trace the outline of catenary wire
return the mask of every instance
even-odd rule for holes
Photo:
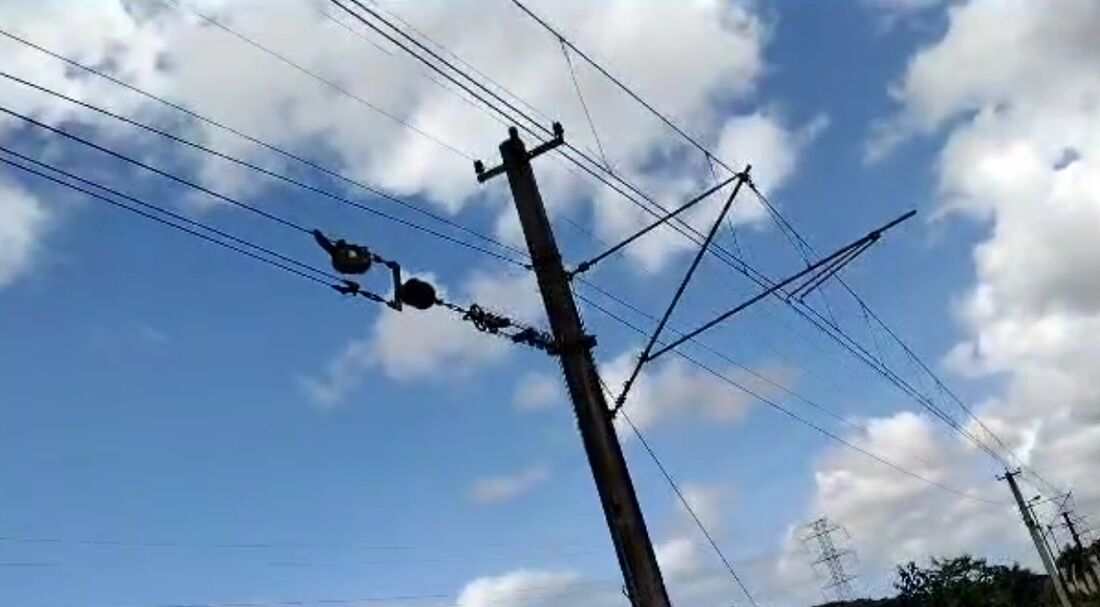
[[[236,38],[257,50],[287,65],[297,71],[325,85],[338,93],[383,116],[403,127],[452,152],[472,161],[472,155],[411,124],[407,121],[369,101],[357,94],[293,60],[286,56],[275,51],[213,17],[192,7],[187,7],[177,0],[155,0],[162,4],[192,14],[212,26]]]
[[[1,77],[34,89],[118,121],[154,134],[179,144],[297,187],[440,239],[498,259],[511,264],[526,268],[526,263],[500,253],[462,240],[391,214],[379,210],[325,189],[314,186],[277,172],[265,168],[155,127],[117,114],[92,104],[70,97],[59,92],[23,79],[0,70]],[[464,230],[519,256],[525,256],[524,252],[507,244],[469,229]]]
[[[195,182],[155,167],[139,160],[75,134],[49,125],[24,114],[17,112],[1,105],[0,112],[21,120],[30,125],[52,133],[57,136],[93,149],[117,159],[138,167],[232,205],[264,218],[288,229],[311,235],[312,230],[296,222],[240,201],[205,187]]]
[[[152,213],[112,199],[106,196],[62,180],[5,158],[0,158],[0,162],[86,195],[191,235],[285,271],[291,274],[329,287],[334,285],[328,281],[289,265],[263,256],[240,246],[220,240],[191,227],[175,223]],[[249,243],[247,247],[262,250],[260,246]],[[213,228],[202,227],[216,233]],[[234,238],[235,242],[241,239]]]
[[[621,195],[621,190],[619,190],[620,192]],[[617,188],[616,187],[616,189],[617,189]],[[758,193],[759,195],[759,192]],[[629,198],[629,197],[628,196],[628,198]],[[834,339],[835,339],[835,338],[834,337]]]
[[[561,50],[570,75],[571,80],[593,137],[605,166],[609,172],[613,170],[607,154],[601,139],[590,109],[582,91],[568,47],[561,40]]]
[[[511,0],[517,7],[590,65],[596,69],[610,81],[705,155],[733,174],[736,171],[673,121],[657,109],[622,81],[611,73],[572,42],[560,31],[554,27],[519,0]],[[755,185],[750,184],[750,188],[757,196],[787,238],[794,239],[791,243],[805,261],[807,251],[814,250],[790,223]],[[959,406],[988,433],[993,436],[995,441],[1012,456],[1012,450],[998,437],[958,398]],[[860,297],[841,279],[842,284],[861,305],[865,305]],[[893,339],[906,350],[910,348],[896,335],[892,335]],[[942,385],[942,381],[931,373],[938,384]],[[1001,462],[1002,458],[994,456],[995,461]],[[921,360],[921,366],[928,368]],[[972,441],[977,439],[971,436]]]
[[[64,63],[76,69],[102,79],[210,126],[231,134],[264,149],[361,190],[372,194],[412,211],[429,217],[448,226],[470,234],[489,243],[502,244],[495,239],[457,222],[412,203],[393,196],[377,188],[370,186],[262,139],[253,136],[233,127],[192,110],[113,76],[105,72],[83,64],[17,35],[0,28],[0,35]]]
[[[1008,502],[994,501],[950,486],[912,471],[852,442],[833,432],[797,414],[788,408],[731,378],[681,350],[674,350],[676,354],[690,364],[702,370],[708,374],[787,416],[795,421],[812,429],[832,440],[880,463],[910,477],[958,496],[991,505],[1000,506],[1008,505]],[[580,293],[576,293],[577,298],[616,322],[641,335],[649,335],[646,331],[598,303]]]
[[[389,23],[375,12],[358,0],[349,0],[358,7],[367,13],[372,15],[375,19],[384,23],[394,30],[400,35],[427,52],[442,63],[463,77],[472,81],[474,85],[486,91],[488,95],[493,97],[498,101],[503,102],[508,109],[521,115],[525,115],[512,104],[497,95],[493,91],[489,90],[471,77],[445,60],[436,53],[431,52],[428,48],[424,46],[406,33],[401,31],[395,26]],[[472,94],[490,107],[491,107],[500,113],[505,114],[507,113],[497,108],[483,98],[477,95],[477,93],[454,78],[439,67],[433,64],[426,59],[416,53],[392,36],[381,30],[381,28],[364,18],[363,15],[352,10],[338,0],[329,0],[334,4],[355,17],[355,18],[369,27],[373,30],[387,37],[390,41],[404,49],[411,55],[416,57],[421,60],[421,62],[436,70],[442,75]],[[942,419],[955,429],[966,435],[965,429],[960,429],[957,423],[952,423],[949,417],[945,417],[943,412],[936,409],[936,407],[925,399],[919,399],[920,404],[933,411],[936,416]],[[624,180],[613,175],[614,178],[624,184],[627,188],[637,192],[645,197],[642,192]],[[742,273],[749,271],[750,267],[743,261],[739,260],[735,257],[733,258],[742,269]],[[899,378],[894,374],[887,373],[886,376],[891,379],[891,382],[898,386]],[[913,395],[913,388],[907,384],[904,387],[900,386],[906,393]],[[756,191],[758,196],[762,198],[762,202],[767,206],[771,205],[764,199],[758,190],[753,187],[753,191]],[[523,128],[529,133],[538,135],[524,125],[520,124],[521,128]],[[973,435],[969,435],[968,439],[975,442],[980,446],[984,445],[978,441],[974,441]],[[655,206],[660,207],[659,203],[650,199],[648,200]],[[772,283],[765,277],[763,277],[763,283]],[[647,209],[650,212],[656,214],[657,211],[652,210],[647,207],[642,207]],[[760,274],[753,269],[752,273],[759,275]],[[528,117],[525,117],[528,121],[535,122]],[[696,230],[686,227],[691,231],[695,232],[697,234]],[[722,247],[716,246],[719,251],[722,251]],[[543,130],[547,129],[545,125],[541,125]],[[999,459],[995,454],[993,459]],[[813,308],[806,307],[812,312]],[[850,338],[842,333],[849,341]],[[729,256],[727,251],[725,256],[729,257]],[[598,166],[598,163],[592,163],[597,166]],[[715,160],[720,162],[720,158]],[[984,449],[989,452],[988,448]],[[622,194],[621,190],[617,190]],[[582,157],[585,154],[581,153]],[[777,293],[777,297],[780,297]]]
[[[127,605],[124,607],[296,607],[338,605],[390,604],[431,602],[437,607],[462,607],[449,602],[454,595],[450,592],[429,592],[400,594],[386,596],[378,595],[353,598],[337,598],[249,600],[181,602],[163,603],[152,605]],[[614,590],[618,583],[610,580],[592,580],[590,581],[573,581],[565,584],[528,586],[507,600],[488,599],[480,604],[504,607],[516,604],[527,604],[534,601],[544,601],[548,599],[578,597],[589,595],[604,594]],[[441,604],[441,600],[449,601]]]
[[[250,248],[281,261],[338,283],[342,280],[339,276],[281,254],[270,249],[235,236],[212,226],[202,223],[160,206],[142,200],[109,187],[102,185],[0,145],[0,151],[17,158],[23,162],[31,164],[81,184],[123,199],[130,203],[160,214],[199,230],[204,230],[242,246]],[[60,185],[69,186],[65,182],[35,170],[5,160],[9,164],[27,172]],[[89,193],[84,190],[78,191]]]
[[[860,432],[864,436],[871,432],[867,426],[847,417],[799,392],[787,385],[738,361],[729,355],[708,344],[697,337],[686,342],[734,367],[759,381],[796,399],[838,422]],[[653,323],[659,319],[652,313],[642,309],[588,280],[582,280],[584,286]],[[640,335],[648,335],[647,331],[636,325],[620,318],[616,321]],[[678,327],[670,325],[667,330],[678,336],[682,336],[686,333]],[[917,456],[916,460],[926,465],[933,465]]]

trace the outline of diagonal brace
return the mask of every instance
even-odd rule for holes
[[[630,389],[636,380],[644,364],[652,359],[650,354],[684,293],[693,275],[700,263],[710,244],[724,220],[742,187],[747,181],[752,165],[747,165],[743,171],[736,176],[736,184],[700,247],[660,321],[645,347],[630,375],[624,384],[620,395],[616,398],[614,407],[610,412],[613,418],[623,406]]]
[[[915,215],[916,211],[909,211],[885,225],[870,232],[859,239],[840,248],[829,255],[762,291],[697,328],[684,334],[677,339],[667,344],[657,351],[651,353],[647,350],[641,363],[651,361],[683,344],[720,323],[807,275],[811,274],[823,267],[830,266],[839,259],[843,259],[854,251],[862,252],[871,244],[879,240],[884,232],[909,219]],[[827,268],[824,272],[826,276],[840,268]],[[817,278],[811,278],[811,282],[817,282]]]

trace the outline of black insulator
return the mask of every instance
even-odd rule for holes
[[[414,308],[422,310],[427,310],[438,302],[435,289],[430,283],[416,278],[409,278],[400,288],[400,298],[401,302]]]
[[[369,270],[372,264],[372,257],[368,249],[359,245],[347,244],[344,240],[336,241],[334,249],[331,255],[333,268],[343,274],[364,274]]]

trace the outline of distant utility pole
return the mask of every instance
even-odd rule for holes
[[[1007,480],[1024,522],[1030,534],[1037,551],[1052,583],[1060,603],[1062,607],[1073,607],[1061,577],[1060,573],[1054,563],[1053,558],[1046,548],[1041,528],[1034,518],[1028,504],[1024,501],[1015,478],[1020,474],[1020,470],[1007,471],[1003,477],[998,477],[999,480]]]
[[[499,147],[503,164],[487,171],[480,162],[475,163],[478,180],[482,182],[502,173],[507,175],[545,307],[587,455],[625,582],[627,595],[635,607],[669,607],[670,603],[643,516],[615,430],[592,354],[595,339],[585,333],[565,268],[530,163],[531,159],[563,143],[564,135],[560,124],[555,123],[553,139],[528,152],[515,127],[509,128],[509,136]]]
[[[810,534],[803,538],[804,542],[816,541],[818,548],[818,558],[813,562],[814,566],[824,565],[828,572],[829,580],[822,590],[832,592],[838,601],[852,601],[854,597],[850,582],[854,580],[856,576],[847,572],[844,567],[844,558],[855,554],[849,549],[839,549],[833,539],[835,533],[844,532],[843,528],[830,522],[827,518],[820,518],[806,525],[810,530]]]
[[[1084,546],[1074,521],[1068,509],[1063,509],[1060,514],[1076,545],[1080,552],[1087,561],[1093,578],[1093,584],[1097,592],[1100,592],[1100,555],[1094,555],[1089,549]]]

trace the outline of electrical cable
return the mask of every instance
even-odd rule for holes
[[[353,598],[285,599],[265,600],[247,600],[183,602],[164,603],[140,607],[291,607],[380,604],[415,603],[433,601],[436,607],[462,607],[452,603],[439,604],[440,600],[450,601],[454,593],[446,592],[414,593],[385,596],[378,595]],[[478,604],[504,607],[515,604],[522,604],[550,599],[589,596],[607,593],[618,584],[609,580],[594,580],[592,581],[574,581],[563,584],[527,586],[506,601],[491,598]],[[134,604],[125,607],[139,607]]]
[[[154,214],[118,201],[79,186],[71,184],[41,172],[5,158],[0,158],[0,162],[73,190],[170,227],[241,254],[258,261],[265,263],[299,277],[330,287],[335,286],[325,280],[279,261],[273,260],[241,247],[215,238],[196,229],[175,223]],[[216,229],[200,224],[202,228],[214,233],[219,233]],[[260,250],[265,250],[261,246],[247,243],[248,247]],[[234,241],[241,242],[247,242],[240,239],[233,236]],[[142,203],[142,206],[155,206],[148,203]],[[299,262],[295,262],[296,265],[306,265]],[[324,271],[314,270],[319,273]]]
[[[430,55],[436,60],[480,89],[534,126],[517,121],[515,116],[506,112],[435,63],[421,55],[339,0],[329,1],[439,74],[509,121],[516,121],[516,126],[535,138],[552,135],[551,128],[535,120],[511,103],[411,36],[382,17],[378,13],[357,0],[349,1]],[[623,187],[633,192],[661,211],[668,210],[635,186],[614,172],[607,173],[617,184],[610,181],[596,170],[606,171],[605,167],[566,140],[563,146],[556,149],[559,154],[573,164],[655,218],[660,218],[660,213],[625,191]],[[672,225],[672,228],[687,236],[678,225]],[[590,164],[580,161],[574,154]],[[678,220],[677,224],[687,225]]]
[[[730,385],[771,408],[776,410],[797,422],[812,429],[834,441],[905,475],[958,496],[990,505],[1000,506],[1011,505],[1010,503],[987,499],[929,478],[901,466],[840,436],[833,432],[798,415],[788,408],[733,379],[680,350],[674,350],[675,354],[687,362],[719,380]],[[646,331],[583,295],[577,292],[577,298],[613,320],[639,334],[648,335]]]
[[[461,240],[402,218],[379,210],[322,188],[317,187],[222,152],[144,123],[133,120],[89,103],[73,98],[54,90],[31,82],[0,70],[0,77],[34,89],[118,121],[154,134],[179,144],[308,191],[446,241],[521,267],[527,267],[526,263],[488,249]],[[522,256],[527,255],[517,248],[445,219],[436,217],[431,213],[412,205],[405,204],[409,208],[426,213],[434,219],[443,219],[446,223],[509,251]]]
[[[605,166],[609,172],[613,170],[603,145],[587,102],[586,101],[579,83],[572,59],[569,54],[568,48],[563,40],[561,42],[561,48],[563,56],[567,65],[570,76],[591,132]]]
[[[191,219],[170,210],[142,200],[106,186],[97,183],[30,157],[1,145],[0,151],[17,158],[24,162],[32,164],[82,184],[110,194],[151,211],[166,216],[200,230],[205,230],[218,236],[232,241],[242,246],[248,247],[281,261],[332,280],[338,283],[342,281],[341,277],[291,258],[265,247],[255,244],[213,227]],[[9,164],[60,185],[69,186],[65,182],[35,170],[4,160]],[[84,190],[77,190],[87,194],[93,195]]]
[[[112,83],[134,93],[222,131],[232,134],[250,143],[359,189],[365,191],[451,227],[470,234],[485,241],[509,248],[495,239],[420,206],[393,196],[381,190],[349,177],[269,142],[249,134],[140,88],[100,70],[88,66],[0,28],[0,35],[53,58],[75,69],[89,74]]]
[[[0,112],[21,120],[28,124],[50,132],[65,139],[75,142],[158,175],[165,178],[257,215],[291,230],[311,235],[313,230],[300,224],[217,192],[192,181],[168,172],[64,130],[49,125],[3,106],[0,106]]]
[[[589,168],[582,166],[581,168],[585,170],[591,174],[598,179],[599,179],[614,190],[618,192],[628,199],[635,203],[637,205],[651,213],[655,213],[650,209],[646,209],[646,207],[645,206],[640,204],[637,200],[633,199],[633,197],[627,194],[617,187],[607,182],[606,180],[602,179],[594,173]],[[730,266],[735,268],[733,269],[737,269],[741,272],[747,275],[745,267],[748,265],[744,263],[744,262],[740,260],[735,260],[740,263],[735,265],[730,263],[728,259],[724,261],[726,261],[727,265],[732,265]],[[758,196],[762,197],[762,202],[767,206],[774,209],[767,200],[759,191],[754,188],[753,188],[756,192]],[[580,54],[587,60],[591,63],[591,59],[579,52],[579,49],[574,48],[576,47],[570,47],[572,48]],[[829,334],[834,340],[837,340],[837,337],[828,332],[825,333]],[[574,159],[571,159],[574,163],[580,165],[580,163]],[[789,225],[789,223],[787,223],[785,219],[782,219],[783,223]],[[715,160],[722,164],[721,160],[716,158]],[[342,6],[337,3],[342,8],[344,8],[344,10],[348,10],[347,8]],[[684,232],[680,230],[676,230],[679,231],[684,235],[687,236],[687,234],[684,234]],[[800,235],[798,238],[803,242],[805,242],[803,238],[802,240]],[[355,3],[361,6],[362,6],[359,2]],[[361,17],[357,17],[362,21],[363,20]],[[418,56],[418,58],[422,60],[423,62],[423,59]],[[528,129],[524,129],[528,131],[530,130]],[[719,249],[721,248],[719,247],[715,247]],[[852,339],[849,336],[848,339]],[[622,180],[616,177],[617,179]],[[452,65],[452,69],[454,69],[453,67]],[[597,165],[598,167],[598,163],[596,163]],[[639,101],[641,101],[640,98]],[[635,191],[637,191],[636,188]],[[738,266],[739,264],[740,268]],[[804,313],[803,316],[805,316]],[[602,72],[602,67],[601,70]]]
[[[756,600],[734,568],[717,542],[660,459],[638,428],[624,411],[620,411],[620,414],[643,446],[645,450],[694,522],[723,564],[726,570],[753,606],[757,606]],[[608,398],[615,398],[613,394],[600,374],[597,373],[597,378]]]
[[[387,299],[339,276],[301,262],[213,227],[184,217],[178,214],[106,186],[99,184],[0,146],[1,151],[84,184],[106,192],[149,210],[134,207],[4,158],[0,158],[1,162],[60,185],[119,207],[297,275],[325,285],[343,294],[358,296],[375,303],[389,303]],[[514,343],[553,353],[556,348],[554,341],[546,332],[515,321],[507,317],[488,312],[476,304],[462,306],[436,299],[425,304],[438,305],[461,315],[461,320],[473,325],[478,331],[502,337]],[[204,230],[236,243],[232,244],[216,238],[198,230]],[[226,197],[225,200],[250,208],[254,208]],[[163,216],[170,217],[182,223],[174,223]],[[262,252],[266,257],[248,249]],[[0,106],[0,112],[8,111]]]
[[[554,27],[519,0],[510,0],[524,13],[602,74],[611,82],[709,158],[713,158],[719,165],[732,173],[736,172],[697,140],[619,79],[570,41],[564,34]],[[792,246],[805,258],[807,250],[812,251],[812,247],[754,184],[750,184],[750,188],[756,195],[788,239],[794,238],[797,242],[792,242]],[[969,408],[964,405],[962,407],[984,429],[992,435],[987,426],[973,415]],[[845,288],[859,301],[863,302],[846,283]],[[996,441],[1004,448],[1008,448],[998,437]],[[1002,461],[998,455],[995,460]]]
[[[471,161],[474,159],[472,155],[424,131],[327,78],[281,54],[274,51],[255,40],[232,28],[214,17],[190,7],[186,7],[178,0],[156,0],[162,4],[193,15],[214,27],[238,39],[248,45],[272,57],[299,72],[321,83],[342,95],[383,116],[403,127]]]

